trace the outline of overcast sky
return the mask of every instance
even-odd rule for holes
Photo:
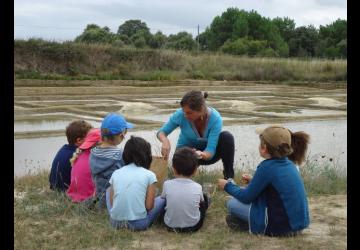
[[[236,7],[247,11],[254,10],[262,16],[270,18],[281,17],[288,17],[296,22],[296,27],[311,24],[317,28],[321,25],[327,25],[339,18],[347,20],[347,0],[341,0],[224,0],[74,0],[14,0],[14,38],[19,39],[27,39],[33,37],[59,41],[72,40],[82,32],[87,24],[93,23],[102,27],[107,25],[115,34],[119,26],[129,19],[139,19],[146,23],[153,34],[159,30],[168,35],[184,31],[197,35],[197,26],[200,25],[200,34],[210,25],[215,16],[221,15],[228,7]]]

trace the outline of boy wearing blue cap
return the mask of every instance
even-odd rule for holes
[[[98,202],[98,208],[106,208],[105,194],[106,190],[109,186],[109,179],[114,171],[124,166],[124,162],[122,158],[122,150],[116,147],[123,141],[128,129],[133,128],[133,124],[127,122],[123,116],[113,113],[109,113],[104,119],[101,125],[101,129],[102,143],[91,150],[90,159],[91,174],[95,184],[96,189],[95,197]]]

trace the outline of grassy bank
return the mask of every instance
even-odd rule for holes
[[[108,215],[104,212],[89,211],[80,205],[71,203],[64,195],[48,190],[48,172],[45,171],[35,175],[30,175],[15,179],[14,202],[14,225],[15,249],[259,249],[263,248],[270,249],[346,249],[347,230],[346,225],[346,176],[342,175],[336,168],[318,168],[315,173],[311,165],[306,165],[302,172],[309,197],[311,223],[310,228],[305,230],[303,234],[295,238],[286,238],[282,239],[251,235],[246,232],[235,232],[230,230],[225,223],[226,208],[224,204],[228,197],[225,193],[215,189],[212,193],[212,204],[208,211],[203,227],[199,232],[191,234],[179,234],[167,232],[161,223],[156,223],[148,230],[144,232],[131,232],[124,230],[115,231],[111,228],[108,221]],[[195,178],[199,183],[214,182],[221,176],[220,172],[208,172],[200,171]],[[238,172],[235,176],[240,176]],[[330,190],[327,186],[331,186]]]
[[[115,80],[120,79],[131,80],[168,80],[201,79],[212,80],[269,81],[301,81],[324,82],[347,81],[347,60],[294,59],[280,58],[257,58],[239,57],[221,54],[198,53],[198,54],[165,50],[138,49],[124,48],[107,45],[91,45],[68,42],[62,43],[31,39],[26,41],[22,40],[14,40],[14,73],[16,79],[78,80]]]

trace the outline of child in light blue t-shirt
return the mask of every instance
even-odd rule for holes
[[[142,138],[132,136],[125,145],[123,153],[123,159],[125,166],[113,172],[109,182],[111,186],[107,189],[106,196],[106,200],[108,211],[110,215],[110,221],[112,226],[117,229],[122,228],[128,228],[134,230],[145,230],[150,227],[156,218],[163,212],[165,205],[165,200],[160,197],[155,197],[156,191],[155,183],[157,182],[156,175],[149,170],[152,159],[151,146],[147,141]]]

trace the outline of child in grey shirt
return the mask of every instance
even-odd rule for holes
[[[191,232],[196,231],[201,228],[205,215],[206,210],[208,207],[208,200],[207,195],[203,194],[201,185],[192,180],[191,178],[196,172],[198,165],[198,160],[195,151],[188,147],[184,147],[176,150],[172,160],[172,163],[175,175],[175,179],[164,181],[163,190],[161,197],[166,199],[166,203],[164,221],[169,231],[184,232]]]

